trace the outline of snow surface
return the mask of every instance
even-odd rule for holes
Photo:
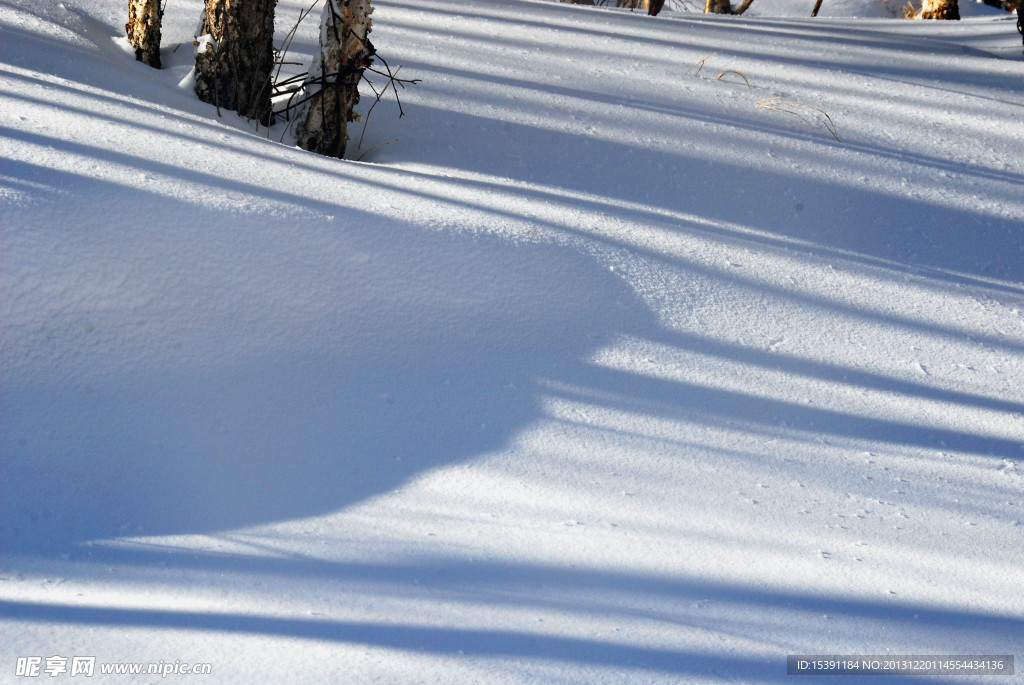
[[[661,16],[537,0],[379,0],[371,38],[390,66],[420,83],[400,91],[404,119],[390,96],[374,110],[352,162],[320,158],[279,143],[283,126],[268,132],[197,101],[187,88],[198,0],[169,2],[164,27],[164,72],[135,63],[123,38],[123,0],[0,1],[0,327],[0,545],[0,682],[15,682],[17,656],[95,656],[99,662],[212,663],[204,682],[714,683],[786,681],[786,654],[1016,654],[1019,675],[1024,652],[1024,64],[1013,16],[979,13],[959,23],[887,20],[876,0],[826,0],[822,12],[862,18],[770,17],[770,0],[740,18],[667,11]],[[312,55],[317,27],[303,23],[290,57]],[[277,23],[282,40],[303,3],[280,0]],[[914,683],[1023,682],[1015,678],[917,677]]]
[[[921,0],[837,0],[824,0],[819,10],[818,18],[831,17],[866,18],[902,18],[908,3],[920,8]],[[745,12],[743,16],[794,17],[805,18],[810,16],[815,4],[815,0],[755,0]],[[979,0],[959,0],[958,5],[962,17],[989,16],[1006,16],[1003,11],[992,7]],[[704,0],[666,0],[663,11],[690,13],[703,13]],[[617,0],[595,0],[595,5],[617,5]],[[734,7],[740,4],[739,0],[731,0]]]

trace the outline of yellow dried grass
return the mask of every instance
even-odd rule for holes
[[[837,141],[841,142],[836,126],[829,114],[820,109],[801,102],[792,102],[783,100],[781,95],[761,100],[755,104],[760,107],[789,114],[797,117],[811,128],[816,129],[820,126],[826,129]]]

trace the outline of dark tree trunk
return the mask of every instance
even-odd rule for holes
[[[314,56],[304,88],[305,105],[299,116],[297,144],[302,148],[328,156],[342,158],[346,150],[348,122],[358,120],[354,108],[359,101],[358,85],[365,69],[372,63],[374,49],[368,38],[372,25],[370,15],[373,10],[370,0],[327,0],[321,20],[321,43],[319,53]]]
[[[206,0],[202,20],[201,35],[196,54],[196,79],[195,92],[200,99],[221,108],[236,111],[243,116],[269,123],[271,116],[271,76],[274,64],[273,35],[276,0]]]
[[[650,0],[648,7],[648,14],[651,16],[656,16],[663,8],[665,0]]]
[[[817,17],[819,11],[822,3],[822,0],[817,0],[814,7],[812,11],[811,17]]]
[[[723,14],[733,14],[729,0],[706,0],[704,13],[706,14],[710,13]]]
[[[135,51],[137,60],[157,69],[161,68],[160,50],[162,10],[160,6],[160,0],[129,0],[128,15],[128,21],[125,26],[128,39]]]

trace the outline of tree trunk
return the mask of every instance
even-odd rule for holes
[[[721,14],[733,14],[729,0],[706,0],[704,13],[706,14],[710,13]]]
[[[196,80],[195,91],[200,99],[221,108],[236,111],[243,116],[269,123],[271,118],[271,76],[274,64],[273,39],[275,0],[206,0],[196,55]]]
[[[160,0],[129,0],[128,21],[125,27],[129,42],[134,47],[137,60],[157,69],[161,68],[160,50],[162,10],[160,6]]]
[[[617,0],[617,7],[621,8],[638,9],[647,9],[647,0]]]
[[[924,0],[922,7],[916,18],[925,19],[959,20],[960,17],[957,0]]]
[[[744,0],[739,7],[736,8],[733,13],[736,15],[741,15],[749,8],[753,1],[754,0]]]
[[[302,96],[306,101],[299,115],[297,144],[302,148],[328,156],[342,158],[346,148],[348,122],[358,120],[354,108],[359,101],[358,85],[365,69],[371,64],[375,51],[368,37],[372,26],[370,15],[373,10],[370,0],[327,0],[321,20],[320,51],[313,58]]]
[[[665,0],[650,0],[648,6],[648,14],[651,16],[656,16],[662,9],[664,5]]]
[[[817,0],[814,7],[812,11],[811,17],[817,17],[819,11],[822,3],[822,0]]]

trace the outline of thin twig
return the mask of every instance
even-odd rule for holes
[[[404,90],[406,82],[413,85],[419,83],[420,79],[400,79],[396,76],[401,69],[400,65],[393,73],[385,60],[378,56],[387,70],[387,74],[367,66],[366,70],[379,75],[386,76],[388,80],[384,88],[378,92],[375,86],[364,74],[363,79],[375,93],[375,100],[363,118],[363,129],[356,148],[361,148],[370,117],[375,107],[379,103],[390,87],[395,94],[396,100],[399,110],[399,118],[403,117],[404,113],[397,87],[401,86]]]
[[[304,20],[314,9],[320,0],[314,0],[313,4],[304,10],[300,10],[299,18],[286,35],[278,52],[280,56],[280,60],[278,63],[278,68],[274,78],[276,80],[280,75],[281,69],[284,64],[284,59],[288,52],[299,27]]]

